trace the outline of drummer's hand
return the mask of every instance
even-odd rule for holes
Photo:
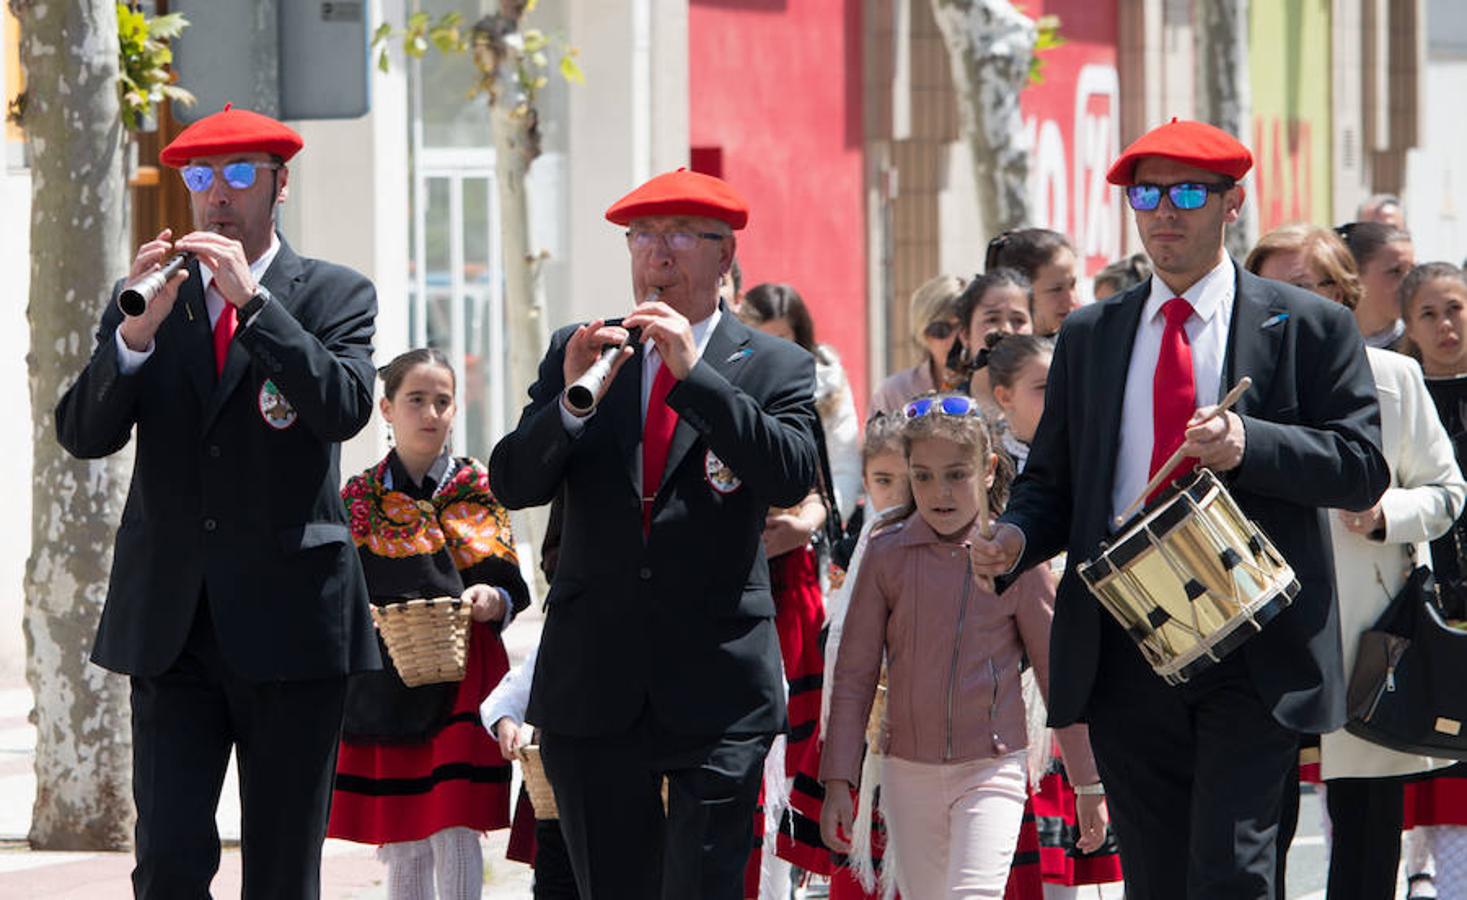
[[[1196,457],[1199,467],[1205,467],[1217,472],[1225,472],[1236,468],[1243,459],[1245,444],[1245,431],[1241,419],[1231,411],[1205,422],[1198,421],[1213,410],[1212,406],[1196,410],[1189,423],[1180,452],[1186,457]]]
[[[1078,835],[1077,844],[1078,849],[1085,853],[1093,853],[1104,844],[1108,822],[1108,813],[1104,795],[1076,795],[1076,802]]]
[[[604,346],[620,344],[627,340],[628,332],[625,328],[605,325],[603,320],[598,319],[579,327],[572,335],[566,345],[563,361],[563,383],[568,387],[581,377],[599,357]],[[613,382],[621,366],[635,354],[635,347],[625,346],[615,359],[596,399],[598,403]],[[567,412],[578,416],[569,406],[564,406]]]
[[[851,784],[843,780],[829,780],[824,783],[825,792],[820,821],[821,837],[827,848],[839,853],[849,853],[851,848],[852,831],[854,816]]]
[[[498,590],[488,584],[475,584],[465,590],[461,599],[471,605],[471,619],[480,623],[503,620],[505,612],[504,598]]]
[[[1381,504],[1377,504],[1368,510],[1360,512],[1353,512],[1346,510],[1339,510],[1337,514],[1345,528],[1353,533],[1368,537],[1377,531],[1384,529],[1384,519]]]
[[[509,716],[502,716],[495,724],[494,729],[502,757],[506,760],[512,760],[516,758],[518,750],[522,743],[519,724]]]
[[[1024,548],[1024,538],[1022,532],[1012,524],[1000,522],[996,524],[991,538],[975,536],[969,547],[970,558],[975,572],[980,575],[998,576],[1010,573],[1017,563]]]

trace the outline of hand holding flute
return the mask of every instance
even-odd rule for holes
[[[146,292],[139,292],[138,299],[142,299],[142,309],[133,313],[128,307],[137,308],[120,294],[119,303],[127,314],[119,326],[119,333],[130,350],[143,351],[150,345],[157,330],[166,317],[171,313],[179,287],[188,276],[187,268],[180,264],[157,285],[144,285],[145,280],[155,280],[174,254],[171,230],[165,229],[152,240],[145,243],[139,248],[129,273],[123,294],[147,287]]]
[[[566,411],[578,417],[589,415],[600,402],[622,366],[635,352],[632,333],[622,319],[598,320],[577,328],[567,343],[563,363],[564,390],[561,401]],[[647,304],[655,301],[658,293],[654,290],[648,293]]]

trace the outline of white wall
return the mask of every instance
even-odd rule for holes
[[[1444,260],[1460,266],[1467,253],[1467,157],[1463,156],[1461,148],[1467,145],[1467,119],[1459,115],[1428,115],[1422,117],[1422,145],[1408,153],[1406,184],[1403,200],[1418,262]],[[1467,96],[1467,59],[1428,60],[1421,109],[1442,111],[1452,109],[1455,98]]]
[[[602,217],[607,206],[648,177],[687,164],[689,143],[687,27],[687,5],[679,0],[606,0],[602,2],[569,4],[569,41],[578,48],[587,84],[572,88],[569,95],[569,143],[566,165],[570,297],[546,297],[551,329],[571,321],[624,312],[632,305],[628,257],[621,231]]]
[[[409,244],[407,89],[406,64],[400,51],[394,50],[389,73],[371,69],[371,110],[362,119],[291,122],[305,140],[305,148],[291,163],[290,193],[281,215],[282,232],[299,253],[352,267],[375,282],[379,303],[374,359],[379,366],[409,347],[407,312]],[[344,478],[363,470],[381,458],[386,449],[386,431],[376,415],[369,425],[342,448],[342,473]],[[403,22],[402,0],[380,0],[373,21]]]
[[[10,499],[4,516],[0,516],[0,606],[0,685],[19,684],[24,673],[24,648],[21,627],[24,570],[30,547],[32,446],[27,366],[28,334],[26,312],[29,284],[29,237],[30,179],[28,173],[6,171],[0,160],[0,272],[6,273],[6,288],[0,308],[0,405],[6,425],[0,428],[0,457],[9,462],[0,469],[0,495]]]

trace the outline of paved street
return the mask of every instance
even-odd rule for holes
[[[83,853],[45,853],[29,851],[25,843],[35,786],[33,768],[35,730],[27,720],[33,699],[24,684],[0,687],[0,898],[103,900],[130,897],[131,854]],[[326,843],[323,865],[323,896],[332,900],[385,900],[385,866],[376,859],[374,848],[335,840]],[[1293,900],[1324,900],[1326,853],[1320,825],[1318,797],[1308,790],[1302,798],[1299,831],[1290,856],[1287,896]],[[223,792],[218,818],[220,831],[228,843],[212,892],[219,898],[238,897],[240,874],[237,783],[232,768]],[[530,898],[530,869],[503,858],[508,831],[498,831],[483,839],[488,898]],[[538,613],[527,613],[505,632],[511,659],[519,661],[538,638],[540,623]],[[1119,889],[1113,886],[1098,894],[1107,900],[1121,897]],[[1081,898],[1098,896],[1086,890]]]

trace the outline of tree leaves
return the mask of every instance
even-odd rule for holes
[[[180,13],[172,13],[150,19],[126,3],[120,2],[116,4],[118,24],[119,54],[118,86],[123,124],[130,131],[140,130],[157,105],[166,99],[190,105],[196,100],[190,92],[174,84],[174,74],[168,69],[173,57],[167,41],[178,37],[189,23]]]

